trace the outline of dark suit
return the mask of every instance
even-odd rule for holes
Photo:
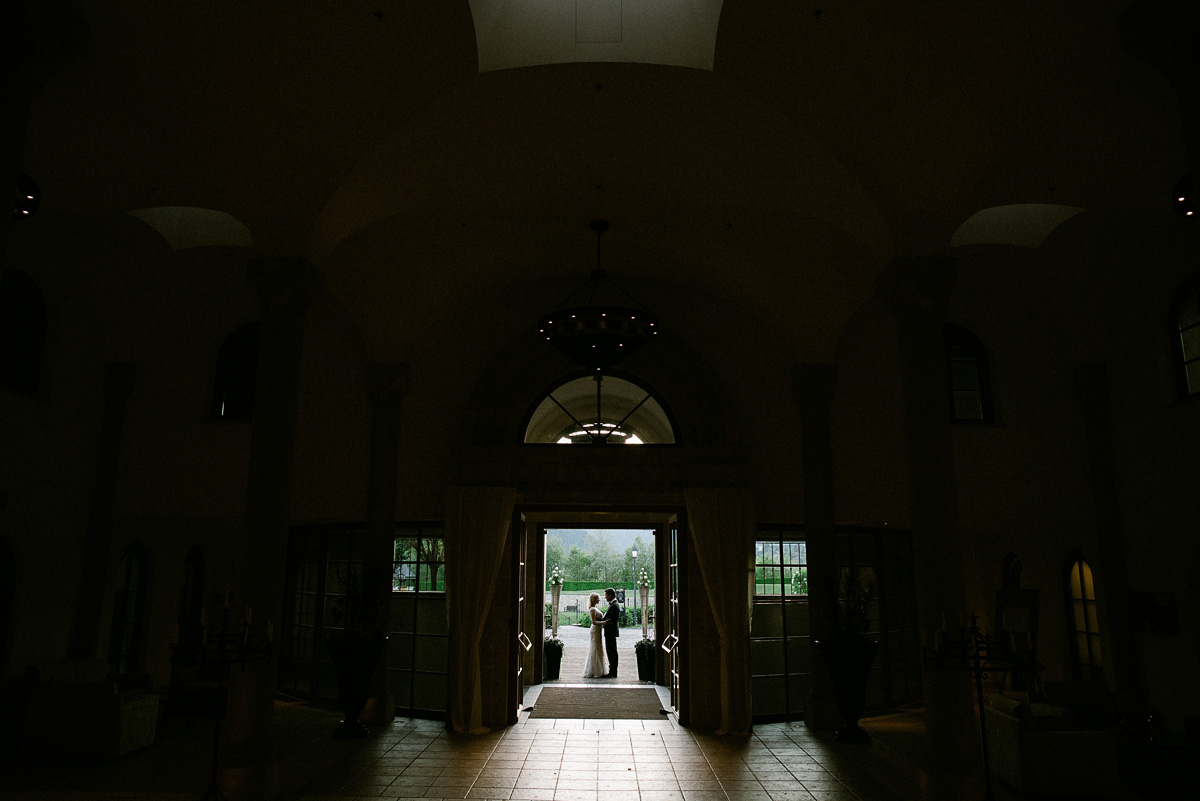
[[[619,622],[621,614],[621,607],[618,601],[614,598],[609,604],[603,619],[605,623],[603,632],[605,641],[605,646],[609,664],[609,676],[616,677],[618,665],[618,656],[616,639],[619,635]]]

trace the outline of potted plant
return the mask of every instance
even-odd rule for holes
[[[851,743],[870,743],[872,738],[857,724],[865,709],[866,688],[871,667],[878,648],[878,641],[867,636],[870,626],[870,606],[875,599],[877,588],[872,571],[868,572],[857,566],[842,568],[838,589],[838,599],[834,602],[833,629],[831,636],[816,643],[831,675],[835,703],[844,725],[834,733],[839,741]]]
[[[340,703],[344,717],[332,735],[338,738],[353,738],[367,736],[367,727],[358,720],[369,698],[371,678],[387,639],[377,627],[378,611],[367,599],[360,567],[348,560],[344,571],[333,579],[340,582],[344,595],[331,599],[330,618],[334,626],[340,626],[341,630],[332,632],[325,638],[334,667]]]
[[[642,610],[641,618],[643,639],[648,638],[648,624],[646,612],[648,608],[648,598],[651,581],[647,570],[643,568],[640,571],[637,580],[637,585],[640,591]]]
[[[655,656],[656,644],[654,640],[644,636],[634,644],[635,651],[638,668],[638,676],[640,681],[655,681]]]
[[[544,680],[553,680],[559,678],[564,647],[564,642],[554,634],[544,639]]]

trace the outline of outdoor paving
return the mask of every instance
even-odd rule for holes
[[[546,682],[547,684],[564,683],[583,683],[610,684],[614,681],[610,679],[583,679],[590,636],[590,629],[579,626],[559,626],[558,635],[565,645],[559,680]],[[634,645],[642,636],[641,627],[625,627],[618,638],[618,680],[622,683],[637,683],[637,666]]]

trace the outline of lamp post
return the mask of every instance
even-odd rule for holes
[[[637,564],[638,551],[636,548],[632,548],[631,554],[634,562],[633,571],[635,581],[638,574],[638,562]],[[634,604],[635,620],[637,620],[637,594],[635,591],[634,598]]]

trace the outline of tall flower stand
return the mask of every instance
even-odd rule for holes
[[[640,587],[641,605],[642,631],[643,639],[648,639],[648,605],[649,585],[644,585]]]
[[[557,638],[557,631],[558,627],[560,599],[562,584],[551,584],[552,610],[551,614],[552,622],[552,635]]]
[[[961,625],[957,631],[939,630],[932,649],[923,648],[925,665],[934,669],[967,672],[974,680],[979,717],[980,739],[983,761],[985,801],[994,801],[985,721],[983,680],[992,672],[1007,673],[1017,670],[1035,670],[1038,666],[1031,652],[1018,650],[1012,634],[987,635],[981,629],[977,615],[973,612],[968,616],[969,624]]]
[[[268,623],[264,637],[259,636],[251,630],[249,606],[244,622],[231,629],[227,604],[223,612],[220,628],[209,634],[209,628],[202,619],[200,630],[200,645],[194,652],[200,664],[215,663],[217,676],[216,699],[213,707],[214,731],[211,758],[211,775],[209,784],[200,801],[227,801],[221,790],[218,782],[219,750],[221,735],[221,721],[226,716],[228,696],[227,689],[231,665],[238,664],[244,668],[247,663],[272,660],[273,642],[273,624]],[[181,647],[177,642],[172,648],[177,650]]]

